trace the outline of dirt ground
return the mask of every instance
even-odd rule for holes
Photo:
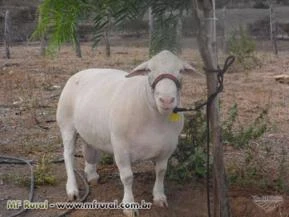
[[[77,58],[70,47],[63,47],[56,58],[39,57],[39,46],[20,46],[12,48],[12,60],[0,59],[0,155],[15,156],[39,162],[44,156],[50,159],[62,158],[62,148],[60,136],[55,120],[56,105],[62,88],[69,77],[78,71],[86,68],[99,67],[108,67],[129,70],[148,58],[148,52],[146,48],[141,47],[113,46],[111,58],[106,58],[102,47],[95,50],[91,49],[90,44],[82,46],[83,52],[83,58]],[[262,62],[262,66],[251,71],[226,74],[225,80],[225,92],[221,95],[222,107],[221,119],[226,117],[229,109],[234,102],[238,102],[240,113],[240,122],[247,123],[256,117],[261,109],[269,105],[270,129],[258,143],[265,141],[278,151],[282,148],[289,151],[289,138],[288,134],[289,122],[289,85],[277,83],[273,78],[274,75],[289,73],[289,53],[283,52],[276,57],[269,53],[258,54]],[[229,192],[233,217],[282,217],[289,216],[288,192],[280,192],[270,189],[262,189],[254,187],[246,187],[231,185]],[[207,216],[206,201],[206,191],[204,181],[194,181],[183,185],[167,180],[166,186],[169,208],[164,209],[153,206],[151,210],[140,210],[140,216],[157,216],[164,217],[187,216],[200,217]],[[29,171],[24,165],[12,165],[0,164],[0,217],[5,217],[16,211],[6,210],[7,200],[16,199],[23,200],[28,198],[28,186],[17,183],[18,178],[29,176]],[[87,200],[110,201],[116,200],[121,201],[123,191],[116,167],[112,166],[100,166],[98,170],[101,177],[100,183],[96,186],[91,186],[91,191]],[[54,186],[47,185],[36,186],[34,201],[44,201],[55,202],[66,201],[65,187],[66,177],[64,164],[51,164],[51,169],[56,178]],[[152,201],[152,189],[154,181],[154,175],[152,165],[148,162],[135,165],[134,193],[136,201],[144,200],[148,202]],[[204,98],[206,92],[204,76],[196,75],[190,76],[186,75],[183,80],[182,100],[184,105],[188,105],[197,100]],[[267,212],[255,204],[252,196],[265,196],[268,195],[283,195],[284,202],[272,211]],[[122,216],[121,210],[77,210],[68,215],[73,217],[108,216]],[[201,60],[197,52],[192,49],[185,49],[181,56],[189,62],[194,63],[200,71],[202,67]],[[37,217],[56,216],[63,211],[50,208],[49,210],[32,210],[27,212],[25,216]],[[234,161],[239,152],[231,147],[226,147],[226,165]],[[83,168],[83,158],[76,158],[78,170]],[[78,152],[81,156],[81,146],[79,141]],[[221,63],[224,58],[220,58]]]

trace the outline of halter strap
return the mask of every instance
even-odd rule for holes
[[[177,88],[179,89],[181,88],[181,84],[179,80],[173,75],[172,74],[164,73],[165,74],[161,74],[155,78],[155,79],[151,85],[152,89],[154,90],[158,82],[161,81],[161,80],[166,78],[171,80],[175,83]]]

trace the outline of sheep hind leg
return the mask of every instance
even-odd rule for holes
[[[168,159],[160,159],[162,160],[158,160],[155,162],[155,166],[156,178],[153,190],[153,198],[154,204],[160,207],[168,207],[166,196],[164,193],[164,179],[167,167],[167,165]]]
[[[85,160],[85,171],[86,177],[88,182],[93,185],[97,184],[97,183],[99,179],[99,175],[96,171],[96,167],[98,162],[99,162],[99,155],[97,150],[90,146],[86,144],[83,147],[83,152]]]
[[[66,190],[68,198],[70,201],[75,200],[79,198],[79,193],[76,179],[74,169],[74,156],[76,137],[76,133],[75,129],[61,129],[61,133],[63,142],[64,150],[64,154],[63,152],[64,157],[65,165],[67,176]]]

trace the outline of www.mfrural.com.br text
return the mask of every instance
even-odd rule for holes
[[[29,210],[36,209],[49,209],[53,208],[60,209],[151,209],[152,203],[144,201],[143,199],[139,204],[138,202],[122,203],[124,202],[118,203],[117,199],[112,202],[102,202],[95,200],[94,200],[90,202],[55,202],[51,203],[47,200],[46,200],[42,202],[32,202],[28,200],[8,200],[6,205],[7,209],[20,209],[20,208]]]

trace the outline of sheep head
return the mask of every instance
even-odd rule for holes
[[[149,60],[141,64],[134,69],[125,77],[130,77],[142,75],[148,75],[148,81],[153,91],[153,95],[158,111],[162,114],[168,114],[172,112],[174,108],[178,105],[180,100],[179,91],[181,87],[181,74],[184,73],[196,72],[196,70],[189,64],[181,60],[171,52],[165,50],[156,55]]]

